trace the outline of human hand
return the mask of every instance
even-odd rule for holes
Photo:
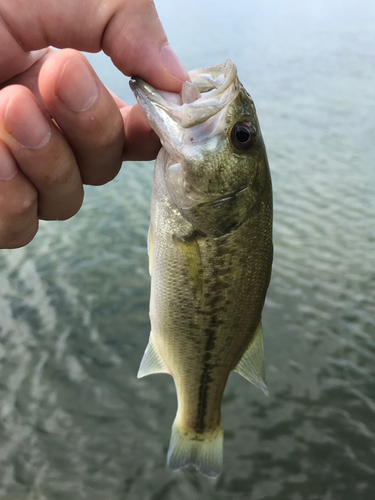
[[[149,126],[138,105],[128,106],[106,89],[84,56],[78,50],[93,52],[104,51],[126,76],[138,75],[155,87],[180,92],[183,81],[188,79],[187,73],[170,47],[152,0],[38,0],[0,1],[0,248],[17,248],[30,243],[38,229],[38,219],[51,220],[70,218],[80,209],[83,199],[83,184],[101,185],[111,180],[117,175],[123,160],[146,160],[154,158],[160,146],[158,139]],[[51,45],[65,50],[53,52]]]

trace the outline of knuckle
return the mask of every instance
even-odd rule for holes
[[[37,203],[38,197],[36,190],[32,189],[27,195],[22,197],[16,197],[10,201],[9,201],[5,210],[9,217],[15,218],[26,216],[36,210]]]

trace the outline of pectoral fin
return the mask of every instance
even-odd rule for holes
[[[141,378],[145,376],[157,373],[170,373],[164,362],[155,347],[151,335],[141,362],[139,370],[136,378]]]
[[[263,392],[267,397],[269,394],[265,379],[264,359],[263,336],[261,322],[260,322],[256,330],[254,337],[252,341],[234,370],[263,391]]]

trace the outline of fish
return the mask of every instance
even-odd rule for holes
[[[180,94],[157,90],[138,77],[131,77],[130,86],[150,125],[159,136],[162,146],[155,163],[151,205],[151,217],[148,238],[149,268],[151,279],[150,311],[151,333],[138,373],[138,378],[157,373],[168,373],[173,377],[177,394],[178,407],[172,430],[167,459],[169,469],[178,470],[191,465],[207,477],[218,477],[223,467],[223,427],[221,417],[221,400],[231,370],[240,374],[268,395],[265,379],[263,338],[261,320],[267,290],[270,280],[273,255],[272,230],[272,186],[266,151],[253,100],[238,79],[236,65],[229,59],[221,64],[188,72],[191,80],[184,83]]]

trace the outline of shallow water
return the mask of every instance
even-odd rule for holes
[[[193,473],[171,473],[166,467],[166,453],[177,402],[172,379],[163,375],[136,380],[136,372],[149,335],[148,305],[149,287],[146,246],[153,163],[127,163],[115,181],[102,188],[87,188],[84,207],[74,219],[61,223],[43,223],[34,242],[24,249],[0,252],[0,498],[8,500],[190,500],[194,499],[305,500],[373,500],[375,488],[375,27],[375,4],[365,0],[304,2],[194,1],[162,1],[156,3],[172,44],[188,69],[215,64],[229,57],[237,63],[240,78],[255,100],[267,148],[273,177],[275,210],[275,257],[273,274],[263,317],[269,399],[236,374],[231,375],[222,405],[225,431],[224,471],[216,482]],[[134,102],[125,80],[102,55],[88,56],[107,85],[126,100]]]

